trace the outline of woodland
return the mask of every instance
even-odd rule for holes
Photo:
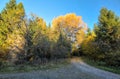
[[[101,8],[100,13],[98,17],[98,22],[94,24],[94,28],[90,29],[86,23],[82,20],[82,16],[79,16],[74,13],[68,13],[65,15],[59,16],[53,19],[52,23],[51,23],[47,25],[44,19],[34,14],[31,14],[31,16],[27,17],[25,12],[24,5],[21,3],[16,4],[16,0],[10,0],[3,9],[0,13],[0,68],[6,67],[8,65],[13,65],[17,66],[23,64],[36,64],[40,65],[43,63],[50,62],[48,61],[63,59],[70,58],[74,56],[78,56],[79,57],[83,56],[92,60],[96,61],[101,62],[101,65],[110,66],[112,66],[120,68],[120,16],[118,16],[112,11],[106,8]]]

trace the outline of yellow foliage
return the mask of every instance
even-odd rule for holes
[[[77,34],[76,35],[76,40],[78,45],[80,45],[83,41],[85,38],[85,34],[84,30],[79,30]]]
[[[82,19],[81,18],[83,17],[79,16],[75,16],[77,15],[70,13],[72,14],[67,14],[64,16],[65,20],[64,18],[65,22],[65,25],[66,23],[65,27],[69,27],[68,26],[72,28],[74,28],[79,27],[79,23],[80,24]]]
[[[58,28],[57,29],[60,27],[64,27],[65,29],[65,27],[69,28],[73,28],[82,27],[81,25],[83,24],[82,17],[80,16],[75,15],[77,14],[71,13],[69,14],[64,15],[66,16],[60,16],[54,19],[53,18],[52,25],[53,30],[54,29]]]
[[[40,17],[37,21],[38,25],[41,26],[42,29],[46,29],[46,25],[45,21],[41,18]]]
[[[67,15],[56,17],[58,18],[53,19],[52,24],[52,31],[55,32],[55,37],[59,36],[60,30],[63,30],[68,37],[70,40],[71,38],[71,40],[77,47],[80,43],[81,45],[82,40],[83,41],[85,34],[86,29],[87,31],[87,25],[82,21],[82,17],[80,16],[75,15],[77,14],[71,13],[69,14],[65,14]]]
[[[97,47],[96,48],[94,43],[93,45],[93,42],[96,36],[94,32],[92,32],[90,36],[89,34],[85,39],[82,44],[82,50],[83,50],[85,54],[91,54],[95,52]]]
[[[3,47],[7,49],[11,49],[16,46],[17,46],[17,47],[22,49],[25,43],[25,38],[19,34],[20,33],[16,30],[17,31],[13,31],[15,32],[11,34],[8,34],[8,38],[6,40],[4,45],[3,43]]]

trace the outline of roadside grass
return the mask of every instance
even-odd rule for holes
[[[120,74],[120,67],[119,67],[108,66],[104,65],[104,62],[96,61],[93,60],[86,57],[81,57],[83,61],[90,65],[103,70],[111,72],[118,74]]]
[[[58,68],[63,67],[69,64],[70,63],[70,59],[58,59],[60,60],[55,60],[42,64],[37,65],[39,64],[36,65],[28,64],[17,65],[5,66],[1,68],[0,69],[0,74],[11,73],[15,73],[24,72],[28,72],[40,70],[54,69]]]

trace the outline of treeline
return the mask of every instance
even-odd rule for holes
[[[81,46],[80,52],[81,51],[82,51],[84,55],[85,55],[90,58],[94,59],[96,61],[104,62],[100,64],[102,65],[106,65],[120,67],[120,17],[116,16],[114,12],[105,8],[102,8],[100,12],[100,14],[98,20],[98,24],[97,22],[94,26],[94,30],[92,31],[88,30],[86,37]]]
[[[45,21],[41,18],[35,15],[36,14],[31,14],[30,18],[27,18],[26,14],[25,16],[25,12],[24,7],[22,3],[16,3],[16,0],[10,0],[6,5],[4,9],[0,12],[0,61],[1,65],[5,63],[10,64],[14,64],[35,63],[39,63],[44,62],[48,60],[55,59],[70,57],[74,46],[74,49],[77,45],[79,48],[78,44],[80,44],[83,39],[77,40],[75,39],[78,39],[80,37],[82,38],[84,36],[84,22],[82,21],[81,17],[71,13],[64,16],[60,16],[54,19],[51,26],[51,24],[50,24],[47,26]],[[80,24],[83,24],[82,28]],[[78,33],[82,32],[81,33],[81,34]]]
[[[115,15],[115,13],[110,10],[105,9],[107,8],[102,8],[100,12],[100,15],[98,19],[98,23],[96,24],[95,25],[94,30],[90,31],[90,29],[88,29],[86,24],[82,21],[82,17],[77,15],[73,13],[67,14],[63,16],[59,16],[53,19],[52,24],[46,25],[46,23],[43,19],[39,17],[34,14],[31,14],[30,18],[27,18],[24,7],[22,3],[16,3],[16,0],[10,0],[6,5],[4,9],[0,12],[0,65],[1,67],[4,63],[11,64],[22,64],[26,63],[39,64],[46,61],[55,59],[66,58],[70,57],[74,55],[84,55],[93,59],[97,61],[101,61],[106,62],[107,65],[120,66],[120,19],[119,17]]]

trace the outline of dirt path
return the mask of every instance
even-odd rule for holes
[[[100,79],[102,77],[104,79],[120,79],[120,75],[116,74],[106,71],[99,69],[96,68],[89,65],[85,63],[79,58],[73,58],[71,61],[75,67],[76,67],[82,71],[86,73],[88,73],[99,77]]]
[[[42,70],[38,71],[34,71],[26,73],[22,73],[10,74],[0,74],[0,79],[120,79],[120,75],[115,74],[105,71],[92,67],[86,64],[81,60],[78,58],[74,58],[72,59],[71,60],[71,64],[64,67],[60,68],[45,70],[44,71]]]

